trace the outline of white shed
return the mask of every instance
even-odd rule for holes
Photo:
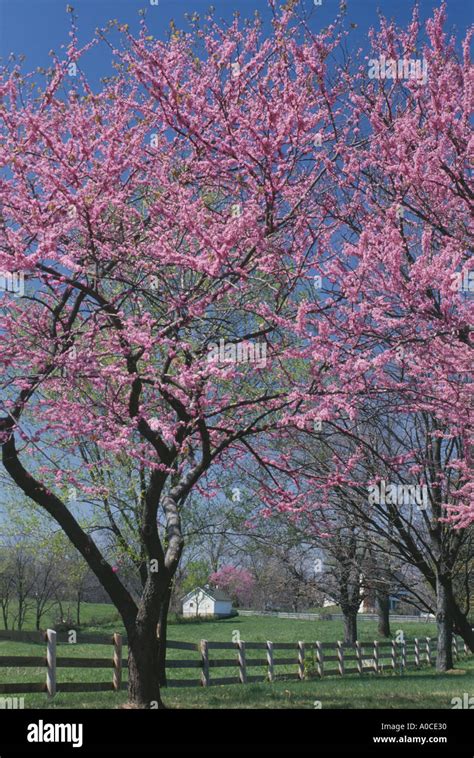
[[[199,616],[214,616],[218,618],[229,617],[232,612],[232,600],[225,592],[217,588],[211,588],[206,585],[204,588],[197,587],[182,598],[182,612],[184,617]]]

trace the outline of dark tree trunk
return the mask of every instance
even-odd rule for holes
[[[132,624],[126,625],[128,637],[129,653],[129,679],[128,690],[129,704],[137,708],[152,709],[164,709],[165,707],[161,698],[160,687],[162,675],[160,671],[160,652],[161,642],[158,638],[157,632],[159,621],[166,638],[167,606],[169,602],[168,596],[172,578],[172,572],[162,564],[160,572],[150,572],[148,578],[137,614]]]
[[[350,644],[354,644],[357,640],[357,611],[350,610],[346,612],[342,609],[343,614],[344,634],[344,642]]]
[[[17,626],[19,631],[23,630],[24,617],[25,617],[24,603],[23,599],[20,598],[18,604],[18,609]]]
[[[474,634],[471,625],[457,603],[453,593],[451,580],[444,580],[444,587],[451,616],[454,628],[458,634],[462,637],[469,649],[474,653]]]
[[[78,628],[80,625],[80,621],[81,601],[82,599],[80,590],[77,592],[76,613],[76,621]]]
[[[443,575],[443,581],[448,601],[450,613],[453,623],[453,628],[463,639],[470,650],[474,653],[474,632],[465,614],[460,608],[453,593],[452,584],[452,580],[449,576]],[[420,562],[419,565],[421,571],[434,591],[437,593],[437,581],[435,576],[426,563]]]
[[[160,610],[155,608],[152,613],[140,612],[134,625],[127,629],[128,639],[128,695],[129,703],[136,708],[149,709],[165,709],[160,692],[159,657],[159,644],[156,631],[157,627],[156,612]]]
[[[9,617],[8,608],[6,605],[2,604],[2,614],[4,626],[4,629],[7,630],[9,629],[8,623],[9,621]]]
[[[436,614],[437,632],[437,650],[436,669],[439,671],[446,671],[453,668],[452,645],[452,637],[453,629],[452,618],[449,605],[448,594],[442,578],[438,578],[437,585],[437,610]]]
[[[390,614],[389,616],[390,609],[389,594],[382,590],[377,590],[375,599],[378,618],[378,634],[386,638],[391,638],[390,623]]]
[[[157,636],[159,645],[158,658],[159,683],[163,687],[167,687],[166,666],[166,657],[167,631],[168,615],[171,596],[171,585],[167,591],[161,609],[160,617],[157,628]]]
[[[468,620],[456,604],[450,607],[452,618],[454,619],[456,632],[461,636],[471,652],[474,652],[474,633]]]
[[[63,615],[63,604],[61,600],[58,596],[56,596],[56,600],[59,610],[60,619],[62,620],[64,616]]]

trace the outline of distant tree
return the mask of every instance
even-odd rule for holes
[[[234,604],[237,606],[248,604],[252,596],[255,585],[255,578],[247,569],[229,565],[227,565],[212,573],[209,577],[209,582],[216,587],[225,591],[232,599]]]
[[[38,631],[41,627],[42,620],[57,604],[57,597],[58,591],[64,579],[60,574],[57,556],[52,553],[43,552],[42,554],[36,556],[34,560],[34,575],[31,590],[35,616],[35,625]]]
[[[203,587],[207,583],[210,571],[211,570],[209,562],[203,559],[198,559],[189,563],[186,569],[186,575],[181,584],[184,594],[198,587]]]
[[[11,614],[11,605],[14,598],[15,591],[14,566],[13,557],[9,550],[2,548],[0,552],[0,605],[2,612],[3,625],[5,629],[9,629]]]

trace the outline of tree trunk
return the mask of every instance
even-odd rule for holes
[[[158,664],[159,682],[162,687],[167,687],[166,666],[166,655],[167,633],[168,614],[169,610],[171,595],[171,585],[167,591],[162,606],[159,620],[157,628],[157,636],[159,645],[158,658]]]
[[[8,607],[9,603],[6,604],[6,605],[2,603],[2,612],[4,627],[5,631],[9,629],[8,622],[9,622],[9,618]]]
[[[17,627],[19,631],[22,631],[23,625],[23,617],[24,613],[23,608],[23,599],[21,595],[19,595],[18,598],[18,608],[17,623]]]
[[[378,618],[378,634],[386,638],[391,638],[390,623],[390,619],[389,615],[390,609],[389,594],[382,590],[377,590],[375,599]]]
[[[161,709],[166,708],[161,700],[160,687],[159,662],[159,643],[156,632],[156,620],[152,618],[151,623],[149,618],[141,618],[131,629],[127,629],[128,639],[128,663],[129,667],[128,682],[128,693],[129,703],[136,708],[149,709]]]
[[[81,600],[81,592],[79,591],[77,592],[76,613],[76,621],[78,628],[80,625],[80,620]]]
[[[450,613],[456,632],[459,633],[470,650],[474,653],[474,634],[471,625],[457,603],[452,590],[452,585],[450,580],[444,580],[444,586]]]
[[[59,614],[61,621],[63,618],[63,604],[61,599],[56,595],[56,600],[59,610]]]
[[[130,624],[125,624],[128,636],[129,655],[128,660],[129,665],[128,690],[129,704],[133,707],[147,709],[165,709],[160,693],[160,641],[157,636],[158,622],[161,622],[161,627],[166,637],[167,605],[169,601],[168,594],[173,574],[163,565],[160,573],[150,572],[147,581],[136,617]]]
[[[350,644],[356,643],[357,638],[357,611],[350,610],[346,612],[342,609],[343,614],[344,634],[344,642]]]
[[[452,638],[453,626],[446,587],[442,578],[437,578],[437,610],[436,614],[437,632],[437,650],[436,669],[439,671],[446,671],[453,668],[452,645]]]

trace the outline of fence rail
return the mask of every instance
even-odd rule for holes
[[[324,620],[342,620],[344,617],[342,613],[322,610],[319,612],[303,612],[269,611],[243,610],[239,608],[238,615],[246,617],[253,616],[261,616],[290,619],[315,621]],[[390,621],[395,623],[408,622],[424,622],[431,623],[435,621],[435,614],[410,615],[390,613]],[[364,613],[358,612],[357,617],[358,621],[378,621],[378,615],[375,613]]]
[[[167,670],[199,670],[193,678],[167,680],[167,687],[209,686],[296,679],[303,680],[333,675],[342,677],[351,674],[380,674],[388,672],[403,674],[406,668],[432,665],[436,646],[436,638],[421,637],[412,639],[361,641],[351,644],[341,642],[271,642],[218,642],[202,640],[198,643],[167,641],[167,650],[189,651],[196,653],[196,657],[169,659],[166,664]],[[111,644],[112,656],[96,658],[57,656],[57,644],[69,642],[68,634],[48,630],[41,632],[0,631],[0,642],[9,640],[46,643],[45,656],[24,656],[12,655],[0,656],[0,667],[30,667],[45,668],[45,681],[37,683],[0,683],[0,694],[46,692],[51,698],[58,692],[118,691],[127,688],[121,673],[128,668],[128,660],[122,656],[122,648],[127,638],[121,635],[82,634],[76,643]],[[110,681],[94,682],[57,682],[57,668],[91,668],[112,669]],[[453,636],[453,658],[457,661],[462,655],[468,656],[471,652],[459,636]],[[214,676],[214,669],[233,668],[235,673],[231,676]],[[222,657],[222,650],[235,652],[233,658]],[[293,671],[275,672],[280,666],[293,667]]]

